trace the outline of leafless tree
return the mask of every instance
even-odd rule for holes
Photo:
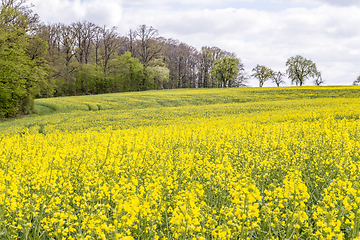
[[[284,81],[283,80],[284,75],[285,77],[285,73],[283,73],[280,71],[276,72],[273,73],[271,79],[272,77],[272,82],[276,84],[278,88],[279,86],[280,88],[280,84],[284,84],[286,82]]]
[[[102,35],[104,51],[103,57],[104,63],[103,69],[104,69],[105,76],[107,75],[108,65],[108,63],[111,57],[116,51],[116,50],[121,44],[121,43],[118,37],[119,37],[118,33],[116,31],[117,28],[116,27],[112,27],[111,29],[106,28],[106,26],[105,25],[102,31]]]
[[[193,47],[174,39],[165,39],[164,42],[161,53],[162,58],[166,65],[170,71],[170,79],[166,86],[168,88],[180,88],[195,87],[197,77],[198,53],[197,49]]]
[[[160,44],[156,41],[156,39],[158,35],[158,30],[157,30],[151,26],[149,27],[145,25],[141,25],[136,32],[139,39],[137,42],[138,45],[137,50],[137,54],[140,60],[144,65],[144,66],[148,66],[149,62],[155,58],[160,52],[162,48]]]
[[[60,27],[61,45],[62,51],[64,55],[66,70],[66,79],[65,77],[66,82],[69,82],[70,64],[70,62],[75,55],[76,54],[75,49],[75,41],[74,32],[70,26],[65,25],[61,25]]]
[[[41,24],[38,29],[37,32],[37,36],[39,37],[47,43],[49,55],[53,56],[58,52],[60,52],[61,46],[61,37],[60,30],[62,25],[60,24],[55,23],[53,24]]]
[[[76,57],[79,63],[83,63],[87,64],[88,63],[92,41],[94,36],[94,31],[96,27],[96,25],[90,22],[84,21],[83,22],[77,21],[79,22],[72,23],[71,26],[74,33],[74,35],[76,43]]]
[[[95,64],[98,65],[99,65],[99,59],[100,61],[99,54],[100,56],[99,52],[102,42],[102,38],[103,32],[102,34],[103,28],[97,26],[97,27],[94,28],[93,37],[93,41],[95,48]]]
[[[137,33],[136,31],[130,29],[128,33],[128,48],[132,56],[134,57],[136,52],[135,48]]]
[[[353,83],[353,85],[360,85],[360,76],[358,76],[358,77]]]
[[[315,75],[315,77],[314,82],[316,86],[320,86],[320,85],[325,83],[322,77],[322,76],[321,72],[317,72]]]
[[[212,51],[210,47],[205,46],[203,47],[202,48],[200,53],[199,66],[199,76],[198,86],[199,88],[204,87],[210,87],[210,72],[213,66],[214,62],[214,57]]]
[[[249,78],[245,71],[245,67],[244,64],[240,58],[236,57],[237,56],[233,53],[231,54],[234,54],[234,58],[237,58],[239,61],[238,68],[239,70],[237,78],[234,81],[230,80],[229,83],[229,87],[246,87],[248,84],[248,80]]]

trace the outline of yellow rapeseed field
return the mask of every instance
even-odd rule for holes
[[[360,87],[309,87],[308,88],[184,90],[37,100],[37,108],[44,111],[41,115],[0,123],[0,239],[264,239],[360,239]],[[94,112],[91,106],[97,106]]]

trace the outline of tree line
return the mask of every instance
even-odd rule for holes
[[[233,53],[228,52],[216,47],[202,47],[200,51],[193,47],[173,39],[166,39],[160,36],[154,27],[143,25],[134,30],[130,30],[124,35],[120,35],[115,28],[102,27],[87,21],[80,21],[67,25],[59,23],[39,24],[36,34],[48,48],[44,56],[50,66],[48,78],[54,88],[52,93],[56,96],[68,95],[91,94],[158,89],[220,87],[241,86],[246,79],[243,62]],[[220,79],[214,72],[215,63],[225,58],[230,59],[237,64],[231,68],[236,73],[227,79]],[[221,67],[225,67],[226,62],[222,61]]]
[[[56,23],[42,23],[38,15],[32,11],[32,7],[26,4],[26,0],[1,0],[0,17],[0,119],[18,116],[34,112],[34,98],[109,93],[158,89],[236,87],[246,86],[249,77],[257,78],[261,88],[265,82],[270,80],[278,86],[285,83],[283,79],[286,74],[291,83],[302,86],[311,76],[317,86],[324,83],[320,72],[312,61],[301,56],[290,57],[286,63],[287,69],[286,73],[275,71],[263,65],[258,65],[253,69],[253,73],[250,77],[245,71],[243,62],[233,52],[229,52],[216,47],[205,46],[199,49],[174,39],[169,39],[159,36],[158,30],[150,26],[142,25],[121,35],[115,27],[110,28],[86,21],[78,21],[70,24]],[[353,83],[358,84],[359,80]]]
[[[34,98],[60,96],[108,93],[157,89],[225,87],[244,86],[247,78],[242,61],[234,53],[228,52],[217,47],[203,47],[199,50],[185,43],[172,39],[167,39],[159,36],[157,29],[150,26],[143,25],[122,35],[118,33],[116,27],[109,28],[105,26],[100,26],[88,21],[80,21],[69,24],[57,23],[42,23],[39,17],[24,0],[2,0],[0,12],[0,58],[0,119],[34,112]]]
[[[311,60],[303,57],[299,55],[289,58],[285,64],[287,68],[286,73],[279,71],[275,71],[263,65],[258,65],[251,70],[254,72],[251,76],[257,78],[259,82],[259,87],[263,87],[264,83],[270,80],[278,86],[279,88],[281,84],[285,84],[283,78],[286,74],[291,81],[291,85],[296,84],[296,86],[303,86],[308,78],[313,78],[314,84],[318,86],[324,83],[321,72],[317,68],[316,64]]]

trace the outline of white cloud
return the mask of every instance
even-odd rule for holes
[[[86,20],[102,25],[112,26],[113,25],[117,25],[121,20],[123,12],[122,4],[121,0],[94,0],[84,1],[76,0],[72,1],[68,0],[53,0],[49,1],[43,0],[30,0],[35,6],[34,11],[39,14],[42,20],[46,22],[56,22],[69,23],[80,20]]]
[[[158,3],[155,7],[150,4],[143,8],[141,4],[136,7],[128,7],[122,8],[121,1],[111,0],[106,1],[98,0],[89,0],[85,2],[64,0],[54,0],[50,1],[33,0],[37,6],[36,10],[43,20],[69,22],[84,19],[101,25],[105,24],[109,26],[116,25],[121,34],[125,34],[130,28],[134,29],[142,24],[151,25],[158,29],[160,34],[165,37],[177,39],[198,48],[202,46],[217,46],[225,50],[235,52],[243,61],[248,72],[257,64],[262,64],[277,70],[285,71],[285,63],[287,58],[299,54],[314,61],[322,72],[327,84],[351,84],[360,73],[360,29],[356,27],[360,21],[360,8],[355,6],[340,7],[327,4],[320,5],[314,8],[291,8],[278,12],[273,12],[241,8],[209,9],[195,8],[186,10],[175,9],[166,4],[161,0],[145,1],[152,4]],[[252,86],[257,86],[256,82],[252,81]],[[141,0],[137,0],[138,3],[145,2]],[[190,0],[180,0],[185,2]]]
[[[353,6],[360,5],[360,2],[357,0],[272,0],[270,1],[277,2],[284,2],[301,3],[312,4],[316,4],[320,3],[325,4],[337,6]],[[259,1],[261,0],[257,0]]]
[[[357,0],[314,0],[317,2],[325,3],[327,4],[339,6],[351,6],[360,5],[360,2]]]
[[[298,54],[313,60],[317,64],[328,84],[351,84],[360,71],[359,65],[360,61],[360,29],[354,28],[360,21],[360,9],[356,7],[339,8],[332,6],[322,6],[311,10],[304,8],[295,8],[276,13],[246,9],[190,10],[185,12],[179,11],[165,12],[161,10],[136,10],[124,14],[123,25],[134,28],[138,25],[144,23],[157,27],[161,35],[178,39],[199,48],[204,45],[220,47],[228,51],[234,51],[243,60],[249,72],[257,63],[266,65],[276,70],[285,71],[285,63],[288,58]]]
[[[257,0],[226,0],[222,1],[216,0],[123,0],[123,3],[126,4],[135,4],[139,5],[140,4],[152,5],[157,4],[170,4],[174,3],[179,4],[193,4],[200,5],[198,4],[216,5],[220,3],[218,2],[223,3],[246,2],[254,2]]]

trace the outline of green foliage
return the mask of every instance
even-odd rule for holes
[[[125,52],[125,53],[108,61],[107,73],[106,76],[101,66],[94,64],[90,64],[80,63],[75,60],[70,61],[68,67],[69,71],[67,76],[60,74],[55,74],[56,96],[71,95],[78,95],[97,94],[123,92],[156,89],[162,89],[164,83],[168,81],[169,75],[169,71],[160,60],[154,61],[151,66],[144,67],[137,58],[133,58],[130,52]],[[65,71],[60,70],[60,73]]]
[[[0,91],[1,95],[0,100],[0,118],[6,118],[24,114],[28,114],[34,111],[34,97],[41,92],[41,89],[47,88],[46,78],[47,70],[46,72],[47,65],[43,57],[45,50],[45,45],[41,39],[31,36],[27,34],[28,20],[24,14],[8,6],[2,6],[0,13]]]
[[[263,84],[268,80],[274,77],[274,71],[269,68],[268,68],[265,66],[264,66],[257,64],[257,66],[251,70],[255,73],[252,76],[258,79],[259,81],[259,87],[263,87]]]
[[[214,61],[214,67],[211,71],[211,76],[217,81],[222,84],[223,88],[228,86],[230,81],[235,81],[239,74],[239,69],[238,64],[239,66],[239,60],[235,58],[227,57]]]
[[[291,80],[291,83],[294,84],[302,86],[309,77],[316,77],[318,73],[317,68],[315,63],[310,60],[298,55],[297,56],[289,58],[286,63],[286,65],[288,68],[286,72]]]
[[[149,80],[151,84],[152,84],[154,89],[163,89],[163,87],[164,83],[168,82],[169,78],[170,70],[167,68],[163,66],[153,66],[155,67],[150,67],[146,69],[149,71]]]
[[[101,92],[101,87],[102,89],[101,82],[102,82],[104,78],[104,74],[102,68],[96,65],[80,64],[79,70],[75,73],[75,88],[77,93],[84,94],[95,94]]]
[[[144,68],[142,64],[141,64],[139,60],[132,57],[130,52],[126,52],[126,53],[110,61],[109,66],[109,75],[113,80],[112,92],[138,91],[141,90],[141,84],[143,77],[143,72]]]

